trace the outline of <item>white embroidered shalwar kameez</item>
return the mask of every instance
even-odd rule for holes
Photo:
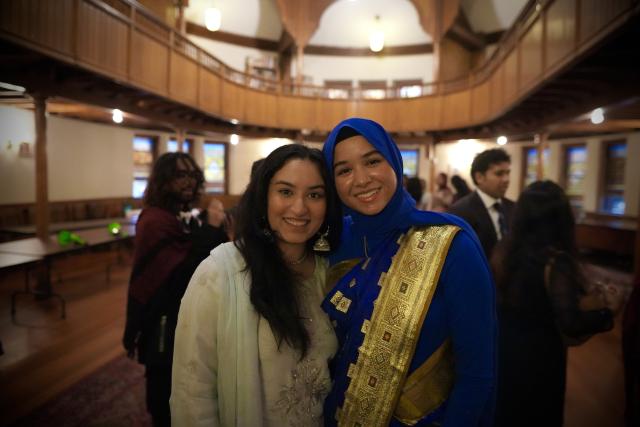
[[[327,362],[337,350],[337,342],[330,323],[320,307],[327,261],[317,256],[314,275],[301,284],[302,313],[312,341],[307,356],[300,361],[299,354],[284,342],[279,349],[267,321],[259,316],[251,304],[249,294],[250,279],[248,273],[242,271],[245,266],[243,258],[231,242],[216,247],[212,253],[196,270],[182,301],[176,335],[171,403],[172,424],[182,426],[322,426],[322,404],[331,386]]]

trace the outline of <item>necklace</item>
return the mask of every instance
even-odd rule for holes
[[[307,257],[308,253],[309,252],[305,250],[301,257],[295,260],[284,260],[290,265],[298,265],[305,261]]]

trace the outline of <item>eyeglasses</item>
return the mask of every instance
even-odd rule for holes
[[[174,175],[175,180],[176,179],[184,179],[188,177],[197,180],[199,176],[199,174],[197,171],[177,170]]]

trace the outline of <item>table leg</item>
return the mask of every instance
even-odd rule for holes
[[[25,268],[25,290],[13,292],[11,296],[11,314],[12,320],[15,324],[16,306],[16,297],[19,295],[34,295],[36,300],[44,300],[53,297],[59,299],[61,303],[61,318],[66,320],[66,300],[59,294],[52,292],[50,280],[50,265],[49,260],[46,259],[36,265],[36,271],[37,283],[35,289],[31,290],[29,283],[29,269]]]

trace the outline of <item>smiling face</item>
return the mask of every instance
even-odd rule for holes
[[[384,209],[394,195],[398,184],[395,172],[391,166],[377,149],[370,144],[364,137],[359,135],[343,140],[337,144],[334,151],[334,176],[337,192],[342,202],[350,208],[364,215],[376,215]]]
[[[267,203],[268,219],[269,225],[275,236],[279,247],[285,254],[297,252],[310,239],[317,233],[325,219],[326,205],[325,185],[318,166],[310,160],[292,159],[286,162],[283,167],[276,172],[269,183]]]

